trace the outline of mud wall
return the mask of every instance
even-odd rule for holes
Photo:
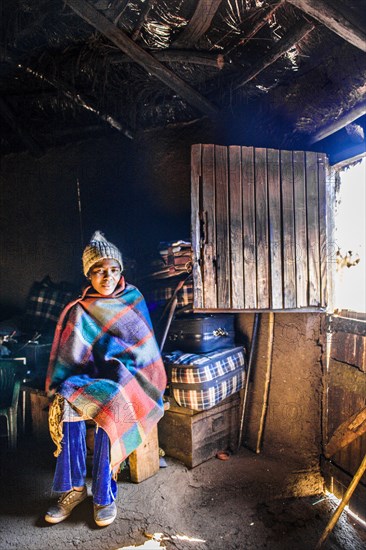
[[[255,344],[244,426],[244,444],[255,452],[260,452],[293,460],[299,464],[299,468],[319,468],[318,460],[321,449],[321,411],[323,394],[322,377],[322,357],[324,336],[322,326],[323,314],[311,313],[273,313],[273,327],[268,313],[260,313],[259,318],[259,326],[257,340]],[[239,314],[238,325],[238,332],[243,335],[244,342],[250,351],[254,314]]]
[[[1,265],[0,276],[0,301],[2,318],[15,309],[23,310],[27,294],[32,283],[48,275],[56,282],[63,280],[76,283],[80,280],[81,268],[82,232],[87,239],[94,228],[105,228],[111,240],[118,237],[128,221],[129,208],[121,200],[115,201],[114,187],[122,198],[126,192],[125,186],[128,168],[127,151],[117,143],[111,148],[106,143],[91,142],[73,146],[68,146],[51,151],[36,160],[27,154],[3,157],[1,161],[0,192],[0,229],[1,233],[0,256]],[[82,219],[79,215],[77,181],[80,181],[82,211]]]

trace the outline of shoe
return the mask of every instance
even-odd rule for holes
[[[87,498],[87,489],[85,485],[81,492],[73,489],[67,492],[61,494],[56,504],[50,507],[45,516],[45,520],[49,523],[56,524],[63,521],[69,516],[74,508],[80,503]]]
[[[104,505],[99,505],[94,503],[94,520],[97,525],[101,527],[106,526],[112,523],[115,519],[117,515],[117,508],[115,502],[112,502],[111,504],[103,506]]]

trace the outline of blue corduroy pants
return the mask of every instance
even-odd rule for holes
[[[86,457],[87,453],[86,442],[86,426],[84,421],[76,422],[63,422],[63,429],[62,450],[57,459],[55,473],[53,483],[53,490],[56,492],[65,492],[70,490],[74,487],[80,487],[85,484],[86,470]],[[92,475],[92,487],[93,503],[101,505],[108,505],[116,499],[117,493],[117,483],[112,477],[110,465],[110,443],[106,432],[99,427],[95,434]]]

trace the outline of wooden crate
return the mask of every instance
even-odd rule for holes
[[[181,460],[187,467],[192,468],[213,457],[219,450],[236,449],[238,441],[240,400],[239,394],[237,393],[216,406],[206,411],[199,412],[177,405],[174,400],[170,399],[170,409],[166,411],[164,416],[158,424],[159,440],[160,447],[165,451],[166,455]]]

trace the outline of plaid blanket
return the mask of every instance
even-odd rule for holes
[[[29,292],[26,305],[26,309],[23,323],[25,331],[38,331],[51,334],[54,330],[57,321],[66,304],[76,296],[75,290],[69,283],[54,283],[48,275],[40,282],[34,282]]]
[[[67,306],[61,316],[57,326],[46,381],[46,391],[51,392],[56,390],[84,418],[92,419],[108,433],[111,444],[111,466],[113,474],[118,473],[121,462],[140,445],[146,435],[163,415],[163,405],[162,396],[166,386],[166,374],[154,335],[148,311],[142,294],[132,285],[124,285],[123,277],[119,286],[113,295],[104,297],[98,294],[92,294],[92,287],[87,288],[82,297]]]

